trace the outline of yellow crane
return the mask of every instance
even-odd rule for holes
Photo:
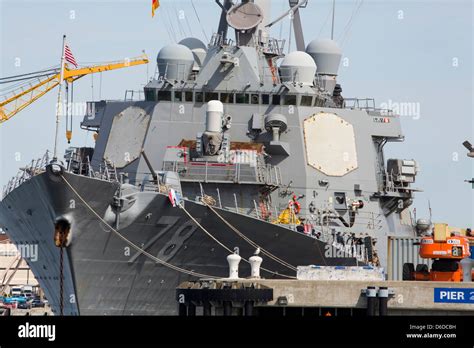
[[[60,84],[61,74],[56,71],[50,75],[43,76],[36,84],[31,84],[26,88],[21,88],[13,91],[12,95],[0,102],[0,124],[7,121],[19,112],[24,109],[35,101]],[[71,83],[84,76],[91,74],[134,66],[149,63],[147,55],[142,56],[117,62],[74,69],[69,69],[65,66],[63,81]]]

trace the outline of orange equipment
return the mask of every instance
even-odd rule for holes
[[[421,239],[420,245],[420,249],[419,253],[422,258],[454,259],[462,259],[470,256],[469,245],[469,241],[467,237],[463,236],[452,236],[441,242],[434,241],[434,237],[425,237]]]
[[[426,264],[418,264],[415,270],[413,263],[405,263],[403,266],[403,280],[432,281],[442,281],[461,282],[463,278],[463,273],[460,261],[471,256],[470,247],[470,243],[474,242],[474,238],[467,237],[464,235],[451,235],[452,228],[445,224],[435,224],[433,236],[423,237],[419,243],[420,247],[419,254],[421,258],[428,259],[433,259],[431,271]],[[458,234],[465,234],[463,230]]]

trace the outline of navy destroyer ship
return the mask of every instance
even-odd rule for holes
[[[5,187],[0,205],[0,220],[5,231],[16,244],[38,244],[39,252],[37,262],[27,260],[55,312],[70,315],[167,315],[176,313],[175,290],[180,282],[203,277],[224,277],[228,275],[226,256],[237,248],[244,261],[260,249],[263,262],[262,276],[266,278],[295,277],[297,265],[365,265],[387,266],[387,240],[389,236],[413,236],[415,227],[409,209],[412,204],[417,165],[413,159],[385,159],[384,146],[403,141],[399,116],[388,110],[376,109],[374,101],[343,98],[341,85],[337,79],[342,53],[336,42],[329,39],[312,40],[306,45],[299,14],[309,1],[289,1],[291,7],[277,19],[270,18],[269,1],[219,1],[220,20],[211,41],[205,44],[195,37],[162,47],[157,56],[157,74],[144,88],[144,101],[90,101],[82,123],[83,130],[97,132],[94,148],[70,148],[62,161],[47,155],[26,169]],[[271,37],[270,28],[288,15],[292,15],[297,50],[284,55],[285,42]],[[240,272],[242,278],[250,275],[249,263],[242,262]]]

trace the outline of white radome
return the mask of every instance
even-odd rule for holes
[[[317,66],[315,62],[312,57],[308,54],[304,52],[300,51],[294,51],[287,55],[282,62],[280,66],[281,73],[281,77],[283,82],[294,82],[304,84],[302,85],[312,86],[314,82],[314,78],[317,70]]]

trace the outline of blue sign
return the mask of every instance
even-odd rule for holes
[[[474,289],[464,288],[434,288],[434,303],[463,303],[474,304]]]

